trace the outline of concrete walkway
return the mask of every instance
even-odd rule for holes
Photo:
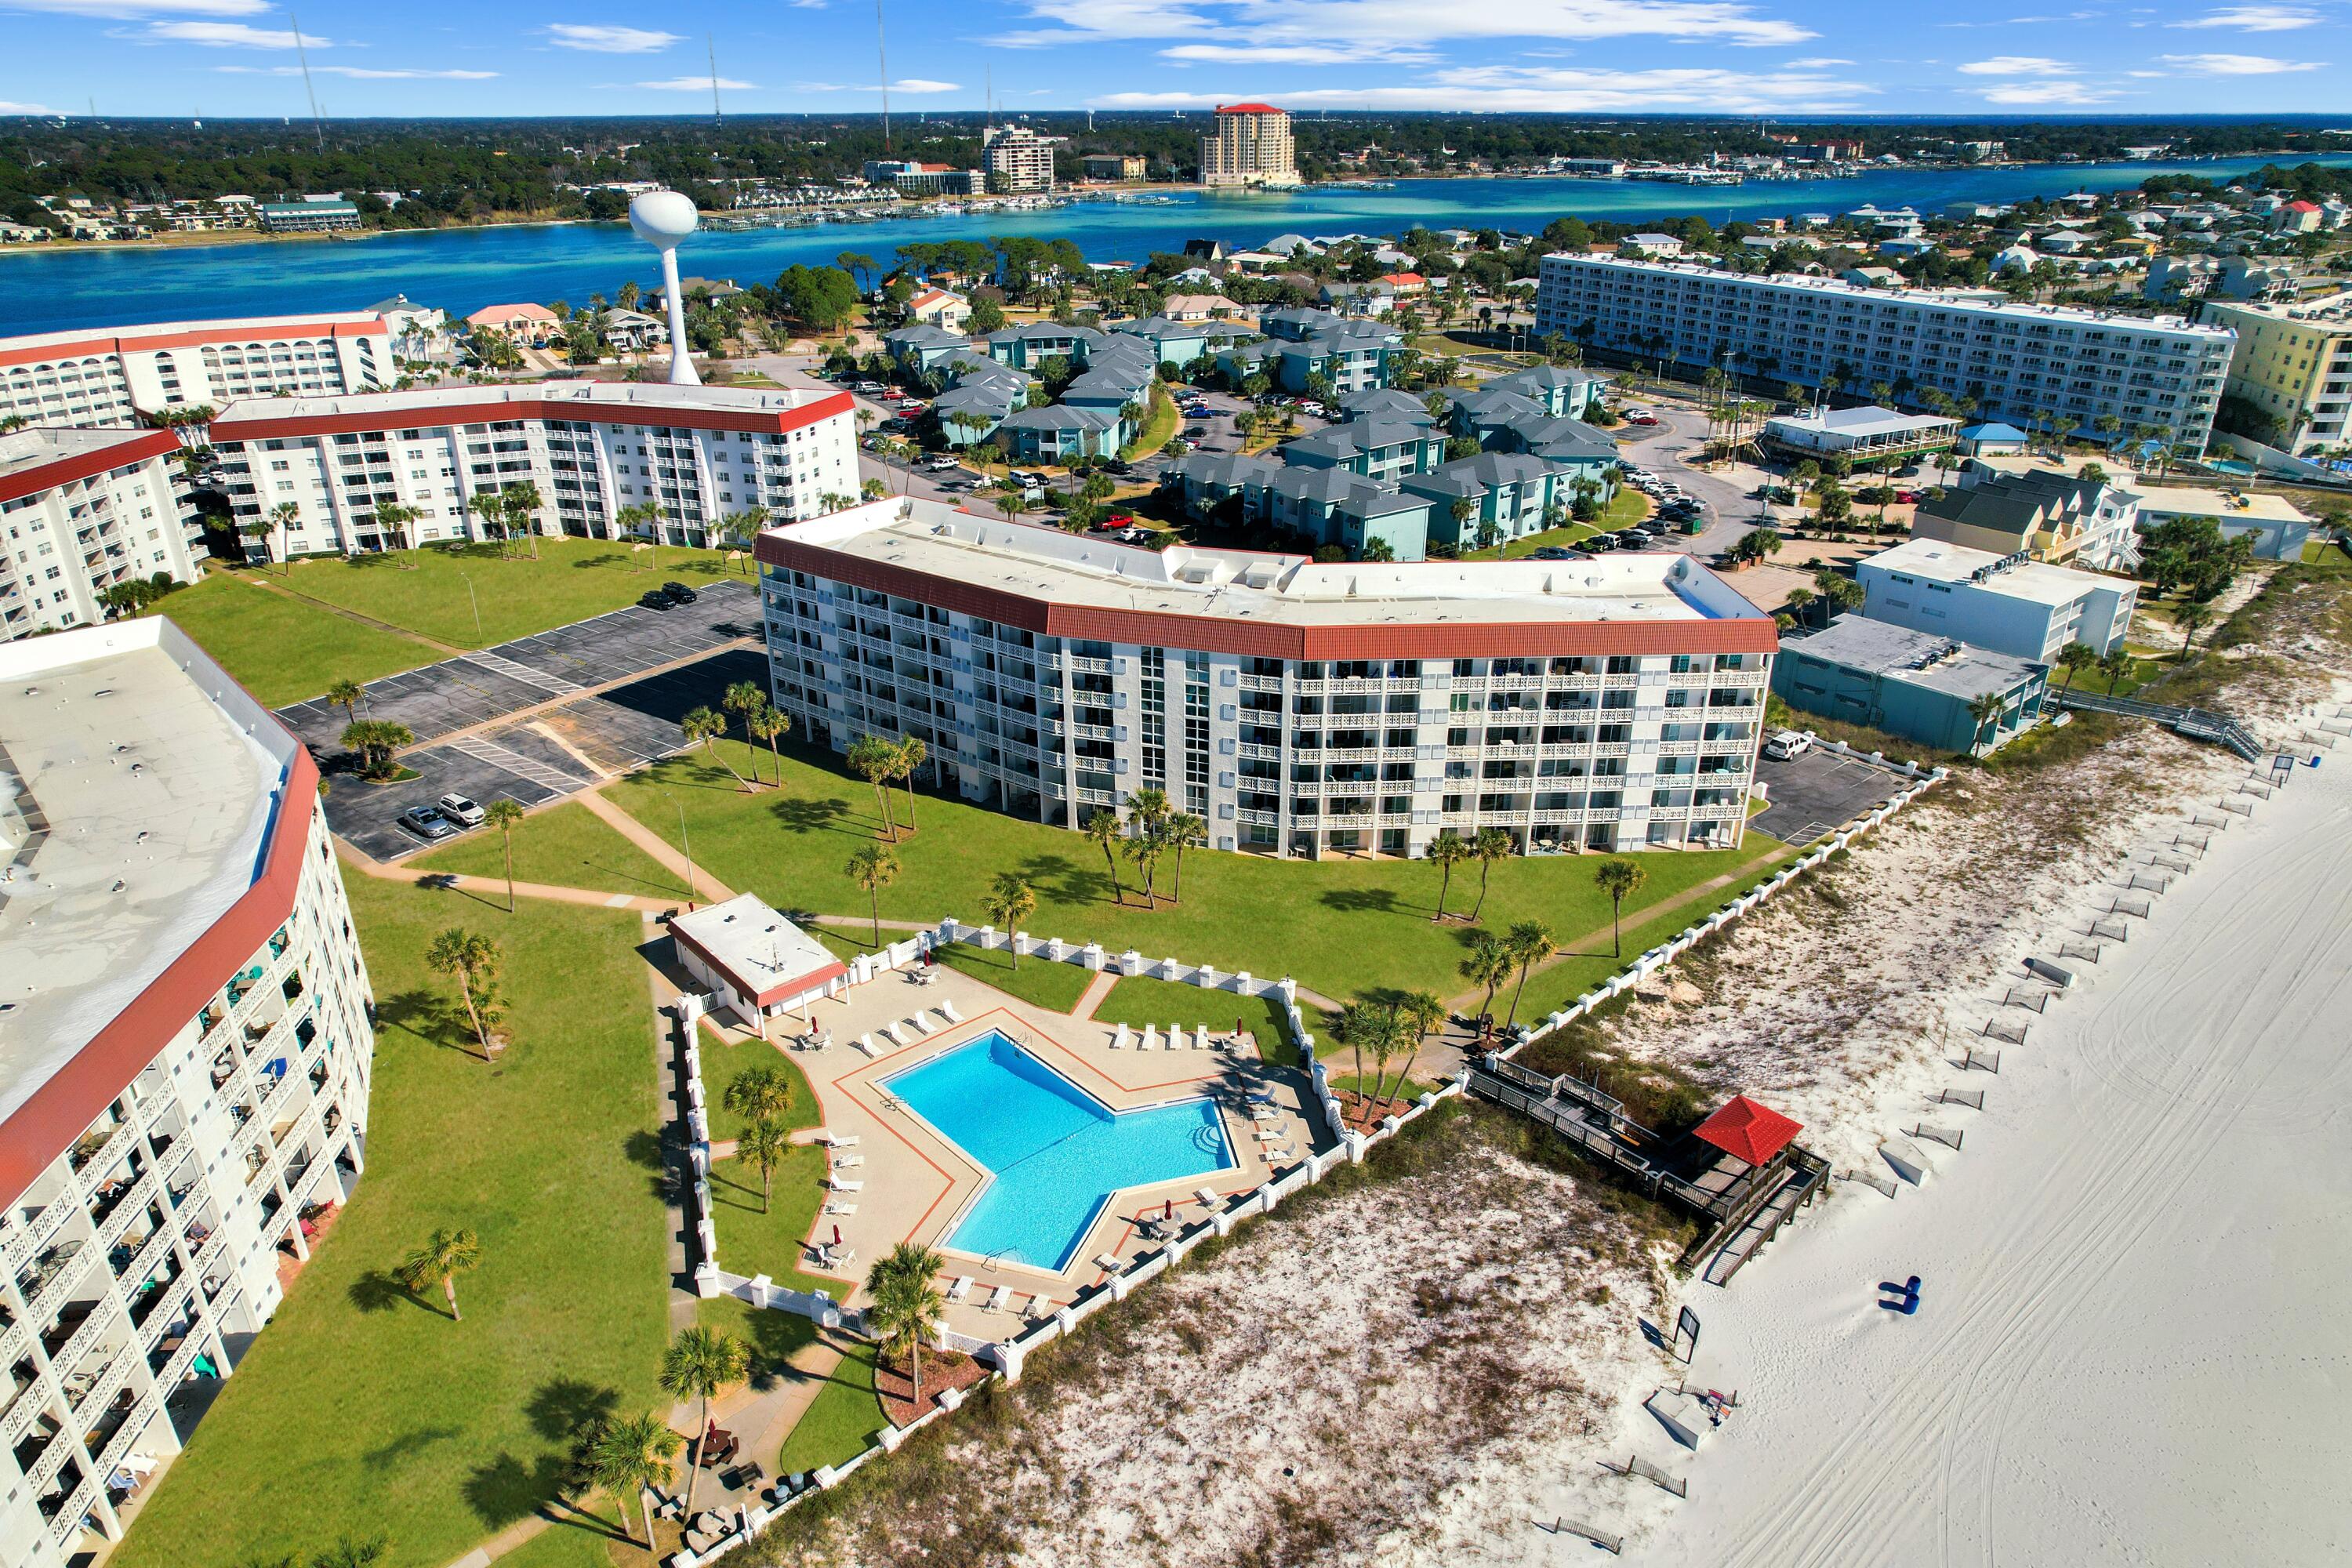
[[[1092,1019],[1097,1009],[1108,996],[1119,977],[1108,970],[1097,973],[1091,978],[1085,991],[1071,1010],[1071,1016],[1079,1019]]]
[[[665,840],[602,795],[601,790],[590,789],[572,797],[671,872],[686,881],[693,890],[691,897],[704,902],[725,902],[737,895],[708,871],[696,866]]]

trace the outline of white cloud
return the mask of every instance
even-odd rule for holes
[[[498,79],[500,72],[449,68],[369,68],[326,65],[311,67],[312,74],[365,80],[388,79],[483,80]],[[231,65],[212,68],[220,74],[295,77],[302,75],[300,66],[263,67]]]
[[[2217,77],[2259,76],[2309,71],[2320,68],[2325,62],[2290,60],[2266,57],[2225,53],[2199,55],[2167,55],[2160,57],[2164,62],[2189,74]]]
[[[2255,33],[2291,31],[2319,25],[2323,19],[2316,12],[2299,7],[2265,5],[2229,6],[2200,17],[2167,24],[2171,27],[2193,29],[2221,28]]]
[[[2017,106],[2088,106],[2110,100],[2115,95],[2077,82],[2046,81],[2005,83],[1984,89],[1981,96],[1990,103]]]
[[[919,95],[944,93],[961,90],[961,84],[927,79],[909,78],[889,83],[888,90],[895,94]],[[793,90],[806,93],[829,93],[833,92],[874,93],[880,90],[873,84],[851,84],[803,81],[793,83]]]
[[[544,30],[556,47],[583,51],[622,54],[656,53],[682,41],[683,35],[617,26],[565,24],[551,24]]]
[[[16,116],[25,115],[47,115],[55,112],[44,105],[0,100],[0,115]]]
[[[263,29],[241,23],[205,21],[152,21],[144,32],[114,35],[140,42],[179,42],[212,47],[239,47],[263,49],[292,49],[297,47],[297,35],[290,30]],[[334,47],[331,39],[306,34],[299,38],[299,44],[317,50]]]
[[[35,12],[108,19],[133,19],[163,16],[237,16],[259,15],[269,9],[268,0],[8,0],[1,9],[16,12]]]
[[[1369,43],[1361,45],[1181,45],[1160,50],[1160,58],[1184,61],[1280,65],[1312,65],[1368,63],[1427,64],[1439,58],[1422,48]]]
[[[1856,63],[1853,59],[1828,57],[1817,57],[1793,59],[1786,62],[1788,68],[1802,70],[1822,69],[1841,67],[1851,67]]]
[[[713,90],[714,79],[710,75],[682,76],[658,80],[641,81],[631,84],[604,84],[608,88],[625,86],[639,89],[704,93]],[[720,77],[714,81],[717,88],[730,90],[743,90],[754,89],[758,84]]]
[[[1600,68],[1544,68],[1497,66],[1459,68],[1438,72],[1427,82],[1411,85],[1279,90],[1271,97],[1287,107],[1370,107],[1376,109],[1526,112],[1620,112],[1651,107],[1714,109],[1735,113],[1851,108],[1875,96],[1876,87],[1814,73],[1785,71],[1749,73],[1704,68],[1621,70]],[[1113,93],[1093,100],[1097,108],[1210,107],[1233,100],[1233,93],[1139,92]]]
[[[1796,22],[1759,15],[1746,0],[1518,0],[1508,5],[1433,8],[1419,0],[1022,0],[1030,16],[1049,26],[1000,34],[990,41],[1007,47],[1043,47],[1110,39],[1197,38],[1265,45],[1335,47],[1334,39],[1406,39],[1416,48],[1451,41],[1531,37],[1573,39],[1655,37],[1738,46],[1787,46],[1814,38],[1816,32]]]
[[[2003,56],[1961,65],[1956,68],[1962,74],[2014,77],[2056,77],[2074,74],[2076,68],[2068,62],[2042,57]]]

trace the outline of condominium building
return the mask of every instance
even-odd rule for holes
[[[1299,183],[1290,118],[1286,112],[1261,102],[1220,106],[1215,111],[1215,130],[1202,138],[1201,180],[1207,186],[1295,185]]]
[[[1885,383],[1898,397],[1916,404],[1931,389],[1976,402],[1978,415],[2032,428],[2063,417],[2086,432],[2112,416],[2126,433],[2144,426],[2187,450],[2203,451],[2235,342],[2231,331],[2168,317],[2135,318],[2066,307],[1995,303],[1924,289],[1893,293],[1823,278],[1739,275],[1695,265],[1556,253],[1540,263],[1536,327],[1641,360],[1664,360],[1694,370],[1714,366],[1769,381],[1817,387],[1832,381],[1851,392]]]
[[[723,520],[761,508],[772,518],[810,518],[859,492],[851,398],[848,394],[619,383],[438,389],[344,397],[237,403],[224,410],[210,426],[239,523],[272,518],[283,503],[295,509],[266,542],[272,557],[364,552],[480,536],[472,498],[512,485],[535,485],[544,505],[535,522],[540,532],[590,538],[658,537],[660,542],[709,544]],[[401,530],[386,529],[377,512],[393,503],[422,514]]]
[[[1931,539],[1916,538],[1856,563],[1856,581],[1864,592],[1864,616],[1938,636],[2047,666],[2071,643],[2081,641],[2101,655],[2123,646],[2136,605],[2137,584],[2131,579],[2048,564],[2014,554],[2004,556]]]
[[[0,435],[0,641],[42,631],[92,625],[104,618],[103,595],[109,587],[131,578],[149,579],[161,573],[181,583],[195,580],[202,533],[177,458],[181,444],[172,431],[121,428],[54,428],[36,426]]]
[[[320,806],[316,766],[301,743],[165,617],[152,617],[0,646],[0,969],[11,978],[0,1004],[0,1566],[60,1568],[107,1549],[280,1303],[283,1279],[309,1257],[310,1237],[349,1196],[363,1168],[373,1047],[369,984]]]
[[[2352,445],[2347,412],[2352,410],[2352,291],[2300,304],[2207,303],[2207,318],[2236,331],[2237,339],[2223,390],[2228,396],[2244,401],[2251,410],[2275,422],[2270,443],[2294,454]]]
[[[357,393],[390,384],[396,378],[386,321],[371,311],[320,315],[165,323],[89,331],[63,331],[0,339],[0,416],[16,415],[43,425],[131,425],[140,416],[193,407],[219,407],[240,397]]]
[[[990,191],[1013,194],[1052,191],[1055,187],[1054,142],[1041,136],[1024,125],[989,126],[984,132],[982,162]]]
[[[1203,842],[1217,848],[1313,857],[1338,852],[1420,856],[1440,832],[1502,828],[1518,847],[1635,848],[1739,842],[1776,637],[1772,621],[1687,556],[1647,553],[1560,563],[1316,564],[1303,557],[1173,545],[1157,552],[981,516],[920,500],[886,500],[760,536],[774,701],[814,741],[843,750],[865,733],[921,736],[939,786],[1016,815],[1070,827],[1150,786],[1206,822]]]

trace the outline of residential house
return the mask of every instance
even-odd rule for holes
[[[1058,356],[1075,361],[1083,359],[1087,350],[1100,342],[1105,334],[1087,327],[1061,324],[1048,321],[1011,325],[992,333],[984,340],[989,355],[1021,371],[1033,371],[1046,358]]]
[[[1950,485],[1921,500],[1915,511],[1911,537],[1972,548],[1998,557],[2019,555],[2046,563],[2070,562],[2104,570],[2131,568],[2137,562],[2135,527],[2137,510],[2129,494],[2114,484],[2053,469],[2006,471],[1972,458],[1963,465]]]
[[[1192,322],[1240,318],[1246,314],[1245,309],[1220,293],[1189,293],[1168,295],[1160,315],[1172,321]]]
[[[563,323],[546,306],[527,302],[488,306],[466,317],[468,328],[498,331],[518,346],[542,347],[563,336]]]
[[[1606,376],[1578,367],[1566,367],[1545,364],[1497,377],[1485,384],[1486,389],[1511,393],[1535,401],[1549,416],[1585,420],[1601,406],[1607,384]]]
[[[2137,506],[2137,525],[2143,533],[2167,522],[2186,519],[2210,519],[2216,522],[2225,539],[2248,538],[2257,559],[2287,562],[2298,561],[2311,535],[2312,519],[2283,495],[2184,487],[2152,486],[2128,480],[2129,490]]]
[[[1429,540],[1466,551],[1541,531],[1566,519],[1575,500],[1576,476],[1569,468],[1527,453],[1490,451],[1444,463],[1429,472],[1407,476],[1400,481],[1403,491],[1426,497],[1433,502],[1429,524]],[[1457,520],[1454,510],[1455,501],[1470,502],[1466,517]]]
[[[1016,409],[1002,422],[998,431],[1011,455],[1020,459],[1060,464],[1080,456],[1113,458],[1133,435],[1133,429],[1115,408],[1075,406],[1066,403]]]
[[[906,306],[908,321],[951,332],[962,332],[971,314],[971,303],[961,295],[939,288],[924,288],[910,297]]]

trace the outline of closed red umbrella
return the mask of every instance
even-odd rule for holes
[[[842,1243],[842,1236],[837,1224],[832,1226],[832,1245],[838,1247]]]

